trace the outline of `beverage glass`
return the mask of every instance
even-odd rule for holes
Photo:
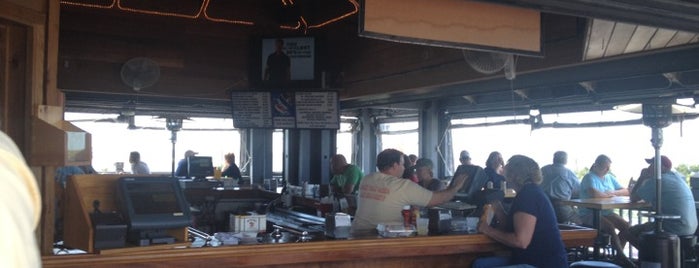
[[[477,228],[479,220],[479,217],[466,217],[467,232],[469,233],[473,233],[477,232]]]
[[[426,235],[428,234],[429,218],[418,218],[416,219],[417,227],[417,231],[418,235]]]

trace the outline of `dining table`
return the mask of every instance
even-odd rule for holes
[[[629,196],[615,196],[611,197],[578,199],[562,200],[561,199],[560,204],[587,208],[591,209],[593,213],[593,228],[598,229],[598,239],[601,235],[600,229],[601,227],[602,211],[612,209],[646,210],[649,210],[653,208],[652,203],[642,202],[632,202]],[[600,259],[599,251],[596,244],[594,254],[594,259]]]

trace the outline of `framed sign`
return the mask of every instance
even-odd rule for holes
[[[338,91],[302,91],[288,92],[266,91],[235,91],[231,93],[232,115],[235,128],[274,128],[325,129],[339,129],[340,121]]]

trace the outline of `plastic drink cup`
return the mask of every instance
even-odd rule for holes
[[[418,235],[426,235],[428,234],[429,218],[418,218],[416,219],[417,225],[417,229]]]

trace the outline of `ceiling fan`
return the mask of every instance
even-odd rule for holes
[[[85,122],[108,123],[114,123],[127,124],[127,129],[140,129],[140,127],[136,126],[135,121],[135,112],[131,111],[122,111],[115,117],[111,117],[95,119],[79,119],[69,120],[72,122]]]

